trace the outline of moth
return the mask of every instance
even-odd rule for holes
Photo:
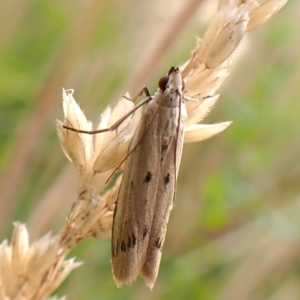
[[[122,180],[117,199],[113,219],[111,246],[111,254],[112,270],[115,283],[119,287],[125,284],[131,284],[139,275],[143,277],[147,286],[152,289],[157,278],[168,221],[175,197],[177,179],[184,139],[184,129],[187,116],[184,99],[193,100],[183,95],[184,87],[184,82],[178,68],[172,67],[166,76],[159,80],[157,92],[151,97],[147,90],[148,99],[141,104],[147,103],[137,128],[130,143],[129,147]],[[64,125],[65,129],[92,134],[115,129],[133,112],[131,111],[108,129],[91,131],[77,130]]]
[[[145,108],[139,124],[130,144],[128,151],[129,155],[126,161],[113,219],[111,254],[113,276],[117,286],[132,283],[139,275],[143,277],[147,286],[152,289],[157,278],[167,226],[175,195],[176,183],[182,152],[184,136],[184,128],[187,117],[187,113],[184,102],[184,83],[178,68],[172,67],[167,76],[160,79],[158,89]]]

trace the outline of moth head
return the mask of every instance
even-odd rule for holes
[[[162,77],[159,81],[158,85],[161,90],[164,91],[168,88],[175,90],[177,90],[181,93],[183,91],[185,86],[184,82],[182,78],[178,67],[171,67],[171,68],[169,71],[167,76]]]

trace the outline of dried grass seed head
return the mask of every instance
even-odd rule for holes
[[[15,223],[11,246],[5,241],[0,244],[0,294],[3,299],[31,299],[39,293],[40,299],[48,295],[50,291],[54,290],[74,268],[78,267],[80,263],[77,263],[72,260],[64,261],[64,255],[59,256],[59,248],[57,236],[52,237],[48,234],[29,245],[29,239],[27,230],[25,224]],[[47,280],[44,279],[47,274]],[[56,269],[52,268],[56,265]]]

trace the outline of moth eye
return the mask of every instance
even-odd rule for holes
[[[165,91],[168,83],[169,77],[170,76],[165,76],[161,78],[158,83],[159,88],[163,91]]]

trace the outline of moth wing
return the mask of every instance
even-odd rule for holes
[[[175,195],[177,176],[181,158],[183,145],[184,125],[186,118],[185,104],[181,104],[181,113],[178,125],[178,134],[173,136],[168,144],[166,149],[166,145],[162,142],[162,148],[160,154],[161,162],[160,166],[156,199],[157,199],[150,237],[147,254],[141,272],[147,286],[152,290],[158,274],[163,246],[166,234],[167,226]]]
[[[160,143],[159,127],[157,115],[158,102],[151,100],[147,106],[142,117],[139,125],[130,145],[128,153],[132,152],[127,159],[119,192],[114,215],[112,234],[112,267],[114,279],[117,285],[128,284],[132,283],[140,273],[146,257],[155,207],[153,203],[157,198],[157,189],[159,177],[160,153],[161,146]]]
[[[165,239],[170,213],[172,208],[175,195],[177,175],[181,158],[183,142],[184,129],[184,125],[186,118],[185,107],[183,103],[181,106],[181,118],[179,125],[178,134],[171,137],[166,149],[166,146],[162,140],[162,145],[160,158],[161,162],[160,165],[156,201],[155,213],[153,219],[150,238],[146,258],[141,273],[147,285],[152,289],[158,273],[162,251],[163,246]]]

